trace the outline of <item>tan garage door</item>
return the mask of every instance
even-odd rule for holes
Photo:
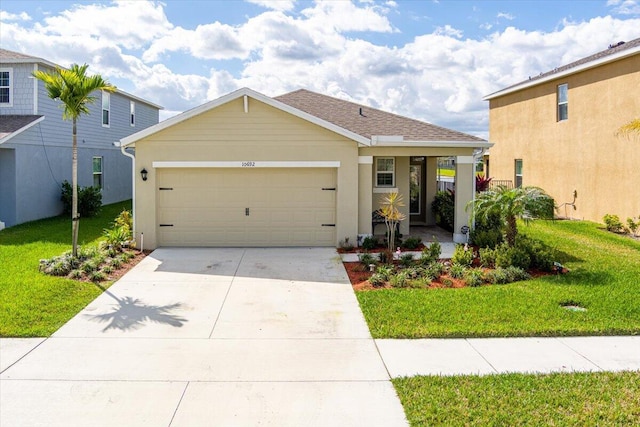
[[[335,232],[336,168],[261,168],[257,169],[227,168],[194,169],[182,168],[157,170],[157,217],[159,246],[335,246]]]

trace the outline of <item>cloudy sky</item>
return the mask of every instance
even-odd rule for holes
[[[488,138],[488,105],[481,97],[524,79],[607,48],[608,44],[640,37],[640,0],[538,0],[534,1],[362,0],[304,1],[300,0],[194,1],[60,1],[2,0],[0,7],[0,47],[44,58],[66,67],[72,63],[88,63],[92,72],[100,73],[119,88],[164,106],[163,119],[245,86],[272,97],[302,87]]]

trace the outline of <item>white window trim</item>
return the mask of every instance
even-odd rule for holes
[[[13,68],[0,68],[0,72],[8,72],[9,74],[9,101],[8,103],[4,103],[0,102],[0,107],[13,107],[13,86],[14,88],[13,79]],[[7,86],[2,86],[5,87]]]
[[[102,127],[104,127],[109,128],[110,126],[111,119],[110,110],[110,93],[108,92],[102,91],[101,110],[101,119]],[[104,112],[105,110],[108,112],[108,121],[105,125],[104,120]],[[108,103],[106,110],[105,107],[104,109],[104,104],[105,96],[107,97]]]
[[[520,158],[514,160],[514,187],[518,187],[517,185],[518,177],[520,177],[520,188],[523,184],[523,160],[524,159]],[[517,166],[518,162],[520,162],[520,166],[521,171],[518,175]]]
[[[130,125],[131,127],[135,127],[136,123],[136,105],[134,101],[130,101]]]
[[[100,175],[101,177],[101,183],[100,190],[101,192],[104,187],[104,158],[101,156],[93,156],[92,159],[92,165],[91,163],[92,171],[92,186],[93,184],[93,179],[96,175]],[[99,173],[96,173],[93,169],[93,163],[96,159],[100,159],[100,161],[101,169]]]
[[[557,103],[556,108],[557,122],[563,122],[567,120],[568,120],[568,83],[558,84],[556,94],[557,100],[556,98]],[[561,86],[566,86],[567,90],[567,100],[562,102],[560,100],[560,87],[563,87]],[[560,106],[563,105],[567,105],[567,117],[565,118],[561,118],[560,115]]]
[[[395,187],[395,157],[376,157],[375,164],[375,187],[382,188],[391,188]],[[387,160],[389,159],[393,160],[393,171],[378,171],[378,160]],[[391,185],[378,185],[378,178],[379,174],[388,174],[391,173],[392,177],[392,181]]]

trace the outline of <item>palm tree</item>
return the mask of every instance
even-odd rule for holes
[[[395,193],[390,193],[382,197],[381,204],[379,211],[380,215],[385,219],[385,224],[387,228],[388,236],[388,250],[393,251],[396,240],[396,229],[398,224],[406,218],[406,215],[400,212],[399,208],[404,206],[402,195]]]
[[[88,64],[81,65],[73,64],[70,69],[64,69],[57,67],[52,72],[36,71],[32,75],[43,82],[50,98],[62,102],[63,120],[72,120],[72,255],[77,258],[77,245],[79,225],[77,181],[77,121],[81,114],[89,114],[88,105],[96,101],[96,97],[90,94],[98,90],[113,92],[116,88],[105,80],[99,75],[88,76],[86,72]]]
[[[473,206],[473,213],[475,217],[488,219],[492,215],[498,215],[504,224],[507,244],[511,247],[515,245],[517,233],[517,219],[522,219],[527,223],[534,218],[549,218],[553,216],[553,199],[540,188],[536,187],[525,187],[509,188],[505,186],[500,186],[496,188],[487,190],[479,194],[475,200],[470,202],[467,207]]]

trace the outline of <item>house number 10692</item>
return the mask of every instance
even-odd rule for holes
[[[244,167],[255,167],[256,163],[253,161],[248,161],[246,162],[241,162],[241,166]]]

